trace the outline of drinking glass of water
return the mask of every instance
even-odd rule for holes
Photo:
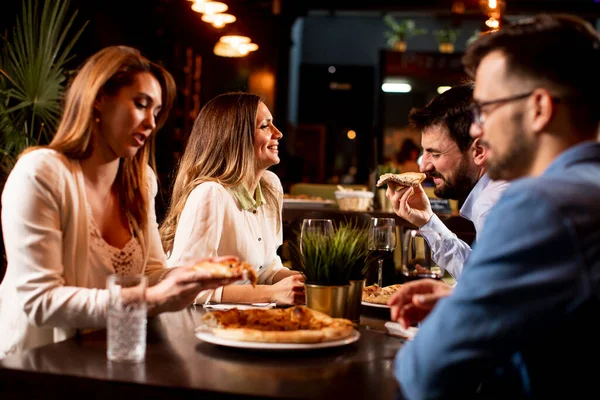
[[[145,295],[148,280],[146,276],[139,275],[123,276],[114,274],[107,277],[107,288],[109,292],[109,299],[107,325],[107,360],[118,362],[140,362],[145,358],[146,344],[147,306]]]

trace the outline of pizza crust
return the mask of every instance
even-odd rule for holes
[[[381,175],[378,181],[376,186],[380,187],[389,182],[393,182],[399,185],[407,187],[413,187],[418,185],[425,180],[426,176],[424,173],[414,172],[405,172],[407,173],[396,174],[388,173]]]
[[[332,318],[327,315],[308,308],[304,306],[296,306],[285,309],[272,309],[262,310],[256,309],[242,310],[234,309],[210,312],[203,316],[202,321],[205,328],[211,330],[214,336],[232,340],[241,341],[279,343],[315,343],[343,339],[352,335],[355,326],[350,320],[339,318]]]
[[[401,286],[401,284],[396,284],[384,287],[380,287],[376,284],[363,287],[362,301],[367,303],[380,304],[386,305],[389,300],[396,292]]]
[[[243,276],[250,281],[253,287],[256,286],[258,279],[256,272],[250,264],[245,262],[227,261],[217,262],[205,260],[192,266],[193,269],[206,271],[210,274],[212,278],[219,279],[225,279]]]

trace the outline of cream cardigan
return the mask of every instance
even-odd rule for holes
[[[106,313],[108,294],[105,288],[106,275],[91,272],[88,266],[89,240],[84,181],[79,162],[49,149],[39,149],[22,156],[13,169],[6,183],[2,196],[2,227],[8,264],[6,275],[0,287],[0,357],[20,350],[63,340],[73,336],[77,328],[97,328],[106,326]],[[154,208],[154,197],[157,191],[156,177],[148,166],[150,198],[148,227],[145,232],[135,231],[142,245],[146,267],[145,274],[149,277],[150,285],[155,284],[165,270],[166,262],[159,235]]]

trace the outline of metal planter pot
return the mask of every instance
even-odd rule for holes
[[[364,279],[362,280],[351,280],[348,292],[348,297],[347,299],[348,303],[345,317],[355,323],[360,323],[360,314],[361,310],[362,294],[365,281]]]
[[[306,294],[306,306],[312,309],[326,314],[334,318],[345,318],[348,302],[348,292],[351,285],[337,286],[330,286],[310,284],[305,284]]]

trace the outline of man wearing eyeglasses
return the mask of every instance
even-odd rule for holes
[[[479,234],[490,211],[508,185],[507,181],[492,181],[486,173],[487,147],[481,146],[478,139],[472,138],[469,133],[472,117],[473,83],[465,83],[456,86],[433,98],[424,108],[410,110],[409,119],[411,126],[421,132],[421,142],[424,152],[420,165],[420,170],[432,177],[435,185],[434,194],[440,198],[456,199],[463,202],[459,215],[473,222],[477,234]],[[429,200],[422,187],[408,188],[389,183],[386,195],[390,200],[395,213],[417,227],[430,245],[433,259],[443,272],[448,271],[456,280],[460,278],[464,263],[471,253],[471,249],[468,244],[456,237],[433,212]]]
[[[459,284],[452,293],[443,283],[425,280],[405,284],[390,301],[392,318],[405,325],[423,320],[416,337],[401,348],[395,362],[396,374],[403,394],[407,399],[463,398],[478,397],[499,398],[598,398],[596,362],[600,359],[600,328],[597,320],[600,313],[600,144],[597,140],[600,120],[600,37],[590,24],[576,17],[541,15],[479,38],[468,50],[463,60],[468,71],[475,76],[474,105],[475,120],[470,131],[488,150],[488,173],[492,179],[505,179],[513,181],[489,215],[477,245],[468,260]],[[430,314],[415,312],[413,300],[422,296],[440,299]]]

